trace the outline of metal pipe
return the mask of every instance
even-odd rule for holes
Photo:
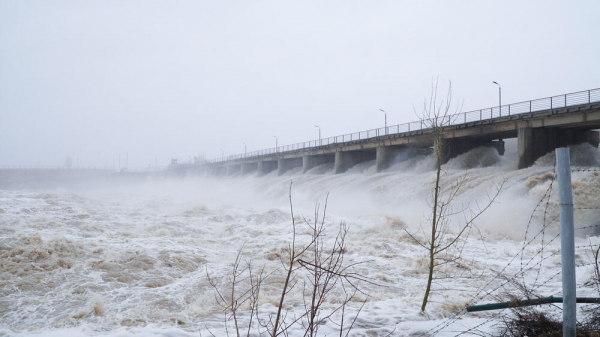
[[[572,188],[570,162],[570,152],[568,147],[556,149],[556,157],[558,181],[561,225],[561,254],[563,295],[564,299],[563,308],[563,337],[576,337],[576,287],[574,233],[573,206]]]
[[[518,300],[509,302],[493,303],[480,305],[468,306],[467,309],[468,312],[475,312],[501,309],[521,307],[526,306],[546,304],[553,303],[563,303],[563,297],[557,297],[552,296],[538,299]],[[580,298],[576,298],[576,303],[600,303],[600,298],[578,297]]]

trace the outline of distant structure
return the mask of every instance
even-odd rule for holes
[[[479,146],[495,147],[500,155],[504,154],[504,139],[518,138],[519,169],[529,167],[540,157],[556,148],[584,143],[589,143],[598,148],[600,138],[599,133],[593,129],[600,129],[600,88],[572,93],[452,115],[451,124],[444,127],[444,162]],[[194,170],[215,175],[223,175],[256,173],[263,175],[276,170],[280,175],[291,169],[301,167],[304,172],[318,165],[329,163],[333,164],[335,173],[342,173],[358,163],[375,160],[377,172],[388,167],[401,153],[403,160],[409,160],[415,155],[432,150],[434,138],[425,120],[289,145],[231,156],[203,162],[181,169]]]

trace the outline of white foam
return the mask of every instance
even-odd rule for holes
[[[348,174],[313,174],[332,170],[330,164],[314,168],[311,174],[301,175],[297,169],[281,177],[274,173],[258,179],[251,175],[217,179],[206,178],[160,179],[133,185],[119,185],[85,191],[0,191],[1,211],[0,242],[2,304],[0,308],[0,335],[59,336],[190,336],[207,335],[206,326],[217,336],[225,335],[222,310],[217,304],[206,276],[207,270],[216,280],[226,280],[238,250],[243,247],[244,258],[274,273],[263,292],[261,313],[272,312],[280,296],[281,267],[280,258],[286,254],[291,236],[291,221],[288,196],[291,181],[293,185],[294,212],[299,224],[298,239],[300,243],[309,241],[303,219],[313,221],[315,202],[323,203],[329,192],[327,224],[329,241],[342,219],[350,226],[345,260],[354,262],[369,261],[356,267],[355,272],[366,276],[381,286],[363,284],[370,298],[358,319],[354,332],[360,335],[386,335],[395,328],[395,335],[408,335],[426,331],[457,311],[484,282],[497,282],[495,271],[500,270],[519,252],[533,209],[552,183],[552,166],[538,164],[528,169],[511,170],[514,160],[503,160],[491,149],[478,149],[457,158],[443,167],[443,189],[466,175],[464,186],[455,200],[456,205],[483,205],[497,184],[507,179],[496,203],[475,222],[481,232],[473,234],[463,253],[463,261],[478,278],[444,281],[450,292],[435,291],[428,309],[430,320],[419,314],[426,274],[425,251],[413,242],[406,232],[417,233],[420,225],[427,226],[426,218],[435,177],[431,157],[420,156],[411,166],[401,162],[382,173],[373,173],[373,162],[359,165]],[[575,172],[573,178],[575,203],[588,208],[600,207],[600,177],[593,172]],[[543,216],[555,216],[559,204],[552,194],[548,207],[535,214],[529,229],[529,239],[540,229]],[[595,288],[584,284],[594,273],[581,268],[577,294],[597,296]],[[560,269],[560,260],[546,259],[538,279],[547,280]],[[485,314],[468,316],[446,333],[485,322]],[[577,212],[577,227],[598,224],[597,213]],[[555,223],[542,241],[541,237],[525,251],[525,260],[535,256],[542,242],[548,243]],[[539,291],[548,296],[561,293],[559,280],[552,279]],[[290,294],[289,303],[299,310],[303,307],[301,291]],[[576,245],[599,244],[600,237],[579,238]],[[472,161],[479,157],[478,167],[464,171],[464,163]],[[339,298],[338,294],[325,303],[325,309],[331,310]],[[336,326],[328,321],[321,332],[333,334]],[[547,253],[558,252],[558,242],[544,248]],[[519,270],[518,262],[506,270],[506,276]],[[597,154],[597,149],[582,148],[588,157]],[[355,313],[361,304],[354,301],[347,310]],[[586,252],[580,252],[579,264],[588,263]],[[534,273],[525,275],[527,282],[534,282]],[[299,328],[291,331],[292,336],[303,335]]]

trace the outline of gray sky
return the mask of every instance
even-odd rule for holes
[[[184,160],[203,154],[210,158],[244,152],[244,141],[250,151],[273,147],[277,136],[281,145],[316,139],[320,125],[324,137],[381,127],[385,120],[380,108],[388,111],[388,125],[417,120],[412,108],[429,95],[432,78],[439,76],[441,81],[452,80],[455,99],[464,101],[463,111],[495,106],[498,101],[498,89],[493,80],[502,84],[503,104],[600,87],[600,1],[293,1],[0,1],[0,165],[62,165],[69,156],[81,166],[111,167],[120,155],[123,164],[128,153],[130,167],[137,168],[167,164],[172,157]]]

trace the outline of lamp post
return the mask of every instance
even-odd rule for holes
[[[321,128],[317,125],[314,126],[317,127],[319,130],[319,145],[321,145]]]
[[[498,85],[499,89],[499,114],[501,117],[501,105],[502,107],[501,100],[501,86],[498,82],[494,81],[492,82],[497,85]]]
[[[278,138],[276,136],[272,136],[275,138],[275,146],[276,144],[275,148],[275,152],[278,152]]]
[[[384,112],[384,121],[385,131],[385,135],[389,134],[388,133],[387,124],[387,112],[384,110],[382,109],[378,109],[383,112]]]

